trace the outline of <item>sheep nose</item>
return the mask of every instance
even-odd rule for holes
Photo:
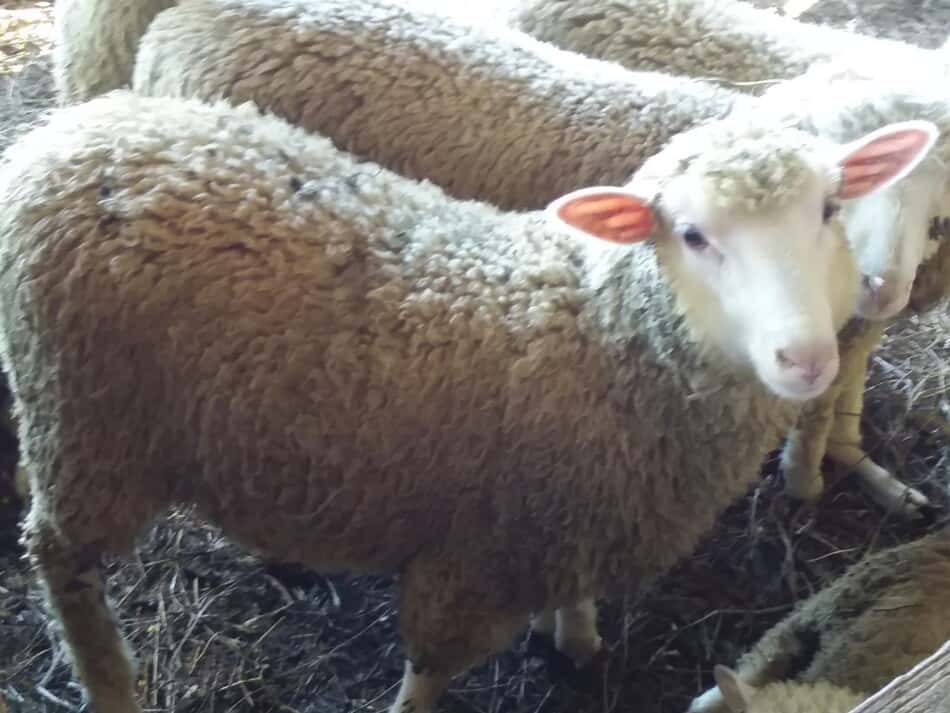
[[[776,350],[775,356],[780,370],[785,372],[790,376],[809,385],[815,384],[837,361],[837,345],[833,343],[807,343]]]

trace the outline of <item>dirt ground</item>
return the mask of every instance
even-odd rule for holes
[[[601,666],[579,673],[540,642],[525,634],[510,650],[456,681],[439,710],[481,713],[682,713],[691,697],[709,685],[711,665],[730,662],[794,604],[871,550],[911,539],[946,521],[950,452],[948,433],[923,429],[907,416],[925,399],[937,413],[946,408],[950,361],[950,318],[946,311],[921,324],[905,323],[892,333],[892,348],[873,360],[866,428],[875,458],[893,467],[930,496],[937,507],[930,518],[910,525],[885,516],[845,479],[836,479],[818,507],[797,506],[781,496],[774,459],[767,464],[762,482],[726,513],[695,555],[635,600],[606,604],[600,621],[610,651]],[[270,713],[336,713],[385,710],[402,668],[390,579],[327,577],[289,567],[269,565],[229,544],[216,531],[175,512],[151,529],[132,562],[110,563],[111,589],[123,626],[139,655],[142,695],[149,711]],[[17,501],[0,475],[0,693],[12,713],[79,711],[82,699],[60,651],[49,639],[41,602],[16,541]],[[50,106],[50,2],[0,0],[0,150]],[[821,0],[802,13],[801,19],[935,47],[950,33],[950,0],[865,1]],[[16,461],[16,442],[0,433],[0,472],[10,473]],[[757,0],[762,8],[786,4]]]

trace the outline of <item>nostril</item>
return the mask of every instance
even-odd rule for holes
[[[775,353],[776,361],[780,369],[788,371],[792,370],[800,372],[801,376],[812,379],[817,379],[835,359],[836,351],[835,346],[817,345],[806,346],[777,349]]]

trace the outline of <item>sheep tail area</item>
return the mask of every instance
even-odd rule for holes
[[[139,42],[153,19],[163,10],[177,4],[177,0],[57,0],[54,7],[54,29],[53,72],[58,104],[63,105],[83,102],[130,83]]]

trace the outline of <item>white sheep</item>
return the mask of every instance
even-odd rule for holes
[[[905,145],[906,125],[844,147],[793,129],[716,121],[677,136],[622,187],[592,187],[563,195],[545,211],[508,214],[354,159],[321,138],[245,107],[145,97],[120,91],[57,112],[11,147],[0,170],[0,356],[14,395],[23,462],[32,489],[24,539],[68,644],[73,665],[98,713],[135,713],[133,668],[103,596],[99,555],[130,553],[140,530],[172,504],[190,504],[247,548],[324,571],[401,572],[400,618],[409,662],[393,711],[429,711],[450,677],[506,645],[532,613],[643,585],[691,550],[722,508],[744,492],[803,402],[825,389],[837,370],[836,333],[856,303],[857,272],[839,227],[823,210],[828,201],[887,184],[886,170],[872,186],[854,169],[879,161],[882,168],[919,161],[922,144]]]
[[[886,325],[906,315],[907,306],[918,312],[936,307],[950,292],[950,241],[944,232],[931,230],[932,224],[950,213],[950,99],[932,74],[920,69],[914,76],[881,68],[865,74],[844,68],[837,61],[816,65],[800,78],[773,86],[754,110],[763,119],[766,115],[841,142],[909,114],[933,121],[942,133],[929,157],[900,182],[861,201],[854,201],[841,212],[865,285],[872,275],[879,287],[863,290],[858,314],[871,318],[849,324],[840,346],[843,362],[836,383],[813,403],[807,405],[798,425],[790,434],[781,458],[789,492],[797,497],[814,498],[822,492],[821,461],[825,456],[852,469],[871,497],[890,511],[913,515],[929,501],[921,493],[904,485],[863,450],[860,425],[867,365],[872,352],[880,345]],[[853,110],[850,118],[841,111],[844,107]],[[801,111],[806,102],[811,108]]]
[[[844,361],[838,382],[806,410],[783,451],[783,469],[789,494],[813,500],[823,491],[820,463],[825,455],[852,469],[871,497],[888,510],[913,517],[928,500],[922,493],[905,485],[865,453],[860,427],[867,359],[880,342],[885,326],[908,306],[915,281],[946,286],[929,300],[916,299],[917,306],[931,307],[950,291],[950,262],[937,257],[938,241],[929,240],[931,222],[950,213],[950,99],[945,92],[948,64],[939,54],[893,41],[874,39],[782,18],[738,2],[711,0],[618,0],[607,3],[602,0],[519,0],[509,19],[514,26],[565,49],[616,62],[630,68],[674,71],[698,78],[715,76],[733,84],[793,78],[754,86],[765,90],[761,102],[737,105],[740,111],[762,112],[838,141],[861,135],[880,125],[912,117],[928,118],[941,128],[943,139],[929,161],[890,189],[851,204],[844,218],[865,282],[858,314],[875,322],[852,325],[841,348]],[[906,73],[907,59],[916,55],[915,73]]]
[[[173,6],[176,0],[56,0],[54,7],[53,77],[58,102],[62,105],[86,100],[110,90],[129,85],[139,39],[153,18],[164,9]]]
[[[801,603],[793,612],[769,630],[739,662],[736,671],[721,665],[714,667],[716,685],[692,701],[690,713],[848,713],[860,702],[935,652],[950,638],[950,612],[945,603],[950,580],[950,532],[944,529],[918,540],[875,553],[860,561],[819,593]]]
[[[859,69],[869,62],[884,61],[899,67],[934,65],[946,69],[948,60],[940,51],[927,50],[895,40],[874,37],[790,19],[737,0],[512,0],[503,17],[506,22],[543,41],[587,55],[613,61],[632,69],[666,71],[689,76],[703,76],[751,93],[762,92],[775,81],[797,77],[819,61],[842,60]]]

